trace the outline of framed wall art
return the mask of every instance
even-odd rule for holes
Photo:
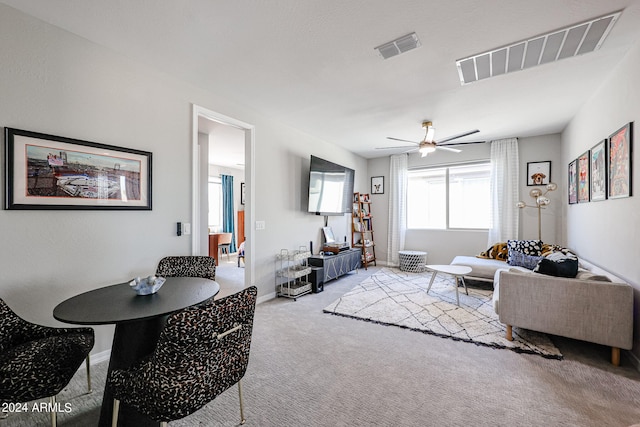
[[[539,162],[527,162],[527,186],[531,186],[546,185],[551,182],[551,161],[543,161]]]
[[[607,140],[603,140],[594,146],[590,151],[590,181],[591,201],[599,201],[606,200],[607,196],[607,151],[606,153]]]
[[[152,154],[149,152],[5,127],[5,209],[110,210],[151,210]]]
[[[590,152],[588,151],[578,157],[577,162],[577,170],[578,176],[577,181],[578,203],[590,202],[590,179],[589,172],[590,156]]]
[[[614,133],[609,137],[608,176],[608,197],[611,199],[629,197],[632,195],[632,183],[631,179],[632,175],[632,123],[628,123]]]
[[[568,204],[576,204],[578,200],[577,197],[577,159],[568,164]]]
[[[377,176],[371,178],[371,194],[384,194],[384,176]]]

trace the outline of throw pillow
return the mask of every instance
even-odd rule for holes
[[[541,256],[542,246],[542,242],[539,240],[508,240],[507,243],[508,250],[508,254],[507,263],[512,265],[512,252],[520,252],[527,255],[536,256]]]
[[[564,254],[560,252],[556,252],[540,260],[537,266],[535,267],[534,272],[558,277],[575,278],[578,272],[578,260],[573,254]]]
[[[510,260],[508,263],[513,266],[518,266],[526,268],[532,270],[537,266],[539,262],[544,257],[540,256],[528,255],[518,251],[510,251]]]
[[[477,257],[487,259],[495,259],[505,261],[507,260],[508,253],[507,244],[506,242],[500,242],[502,243],[497,243],[493,245],[485,251],[480,253]]]

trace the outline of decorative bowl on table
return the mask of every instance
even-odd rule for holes
[[[155,293],[161,288],[164,283],[166,279],[162,277],[150,276],[144,278],[138,277],[129,282],[129,286],[139,295],[150,295]]]

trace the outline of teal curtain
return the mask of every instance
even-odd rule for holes
[[[227,175],[221,175],[223,200],[223,232],[228,233],[232,233],[232,239],[230,247],[230,253],[236,252],[234,219],[235,219],[233,188],[233,176]]]

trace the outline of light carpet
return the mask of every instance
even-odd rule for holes
[[[518,352],[536,354],[549,358],[562,359],[562,355],[546,334],[513,327],[513,341],[506,340],[505,335],[506,327],[499,321],[492,304],[492,290],[468,287],[469,296],[464,293],[464,288],[459,288],[460,306],[456,304],[454,279],[451,275],[438,274],[428,294],[427,289],[432,272],[418,273],[405,272],[392,268],[383,268],[325,308],[324,312],[373,322],[385,325],[391,325],[453,339],[496,348],[509,349]]]

